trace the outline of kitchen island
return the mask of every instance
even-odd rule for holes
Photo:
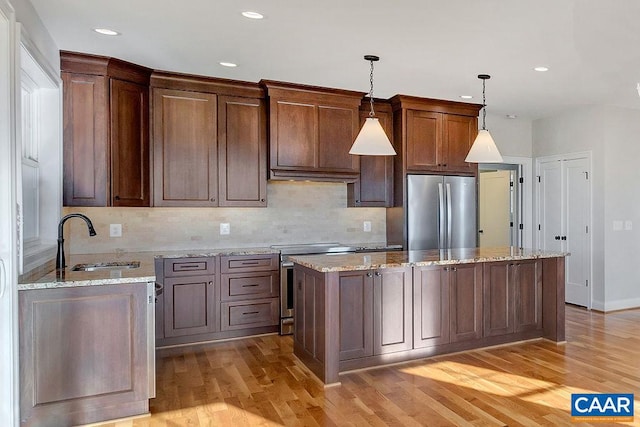
[[[565,253],[547,252],[510,247],[349,254],[326,256],[294,256],[294,287],[295,309],[294,354],[326,384],[338,384],[340,372],[518,341],[543,338],[558,342],[564,341]]]

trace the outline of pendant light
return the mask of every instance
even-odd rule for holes
[[[483,81],[483,107],[482,128],[479,132],[465,160],[466,162],[473,163],[502,163],[503,159],[494,141],[486,127],[486,110],[485,87],[485,83],[487,79],[490,79],[490,75],[485,74],[481,74],[477,77]]]
[[[365,55],[364,59],[370,62],[370,86],[369,97],[371,110],[368,117],[350,149],[349,154],[358,155],[382,156],[397,155],[387,135],[375,115],[373,105],[373,76],[374,62],[379,60],[379,56],[369,55]]]

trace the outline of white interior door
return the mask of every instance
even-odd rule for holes
[[[561,170],[562,162],[557,160],[540,163],[539,176],[539,248],[548,251],[561,251],[562,249],[562,206],[562,172]]]
[[[15,67],[16,63],[14,39],[15,30],[14,25],[15,20],[12,8],[5,0],[0,0],[0,237],[0,426],[18,426],[19,417],[18,402],[18,362],[17,327],[16,254],[15,213],[15,194],[14,190],[15,176],[15,158],[14,117],[12,113],[12,107],[14,100]]]
[[[590,213],[590,196],[589,183],[590,161],[584,158],[564,160],[565,202],[565,232],[562,237],[565,250],[571,254],[566,260],[566,302],[583,306],[590,307],[589,279],[590,275],[590,240],[589,235]]]
[[[511,182],[511,171],[505,170],[481,172],[479,180],[479,243],[480,247],[486,247],[511,246],[512,199]]]

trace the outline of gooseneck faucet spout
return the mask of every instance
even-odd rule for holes
[[[58,236],[57,240],[58,244],[57,249],[56,264],[56,268],[60,270],[66,267],[64,248],[63,227],[65,222],[71,218],[77,217],[82,219],[86,222],[90,236],[95,236],[96,232],[90,219],[86,216],[82,214],[77,213],[73,213],[65,216],[61,219],[58,225]]]

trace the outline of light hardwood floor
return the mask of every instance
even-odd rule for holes
[[[443,356],[341,375],[342,386],[325,389],[292,355],[292,338],[273,335],[197,347],[174,349],[159,355],[157,370],[157,398],[151,401],[151,416],[102,425],[113,427],[148,426],[344,426],[400,425],[405,426],[571,426],[570,393],[636,393],[635,407],[640,408],[640,309],[603,315],[567,305],[566,316],[567,343],[563,344],[540,340]],[[640,425],[639,416],[630,425]]]

